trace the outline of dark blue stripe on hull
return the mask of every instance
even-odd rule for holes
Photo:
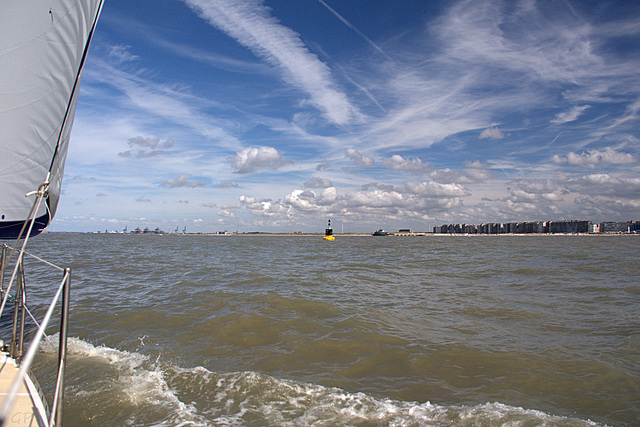
[[[18,236],[22,228],[25,221],[0,221],[0,239],[15,240]],[[40,234],[46,227],[49,223],[49,218],[48,213],[36,219],[30,236],[34,236]]]

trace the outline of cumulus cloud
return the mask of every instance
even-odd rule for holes
[[[337,198],[337,192],[335,188],[331,187],[322,190],[319,194],[313,191],[309,191],[295,190],[288,195],[283,199],[283,203],[292,207],[299,211],[315,212],[323,210],[322,207],[331,205]]]
[[[174,147],[174,139],[169,139],[162,141],[158,138],[150,138],[136,137],[128,139],[128,144],[131,149],[117,154],[121,157],[128,158],[134,157],[139,158],[149,158],[164,154],[168,148]]]
[[[359,167],[363,168],[372,167],[375,162],[373,158],[362,154],[353,148],[348,148],[345,153],[345,156],[354,160]]]
[[[239,184],[231,182],[221,182],[214,184],[213,187],[218,188],[235,188],[239,187]]]
[[[569,122],[577,120],[583,113],[585,111],[591,106],[589,105],[583,105],[581,106],[574,106],[570,111],[563,112],[556,114],[556,118],[553,120],[551,120],[551,123],[559,124],[563,124]]]
[[[459,184],[442,184],[430,181],[432,182],[412,183],[407,183],[403,186],[410,193],[424,197],[447,198],[453,198],[469,196],[470,192],[463,186]]]
[[[596,165],[605,164],[627,164],[639,162],[638,161],[637,157],[632,154],[618,151],[610,147],[608,147],[603,150],[592,149],[585,152],[579,153],[572,152],[568,153],[566,157],[562,156],[554,155],[551,159],[552,162],[560,164],[567,163],[574,166],[579,166],[591,168],[595,168]]]
[[[466,168],[461,172],[455,171],[448,168],[432,171],[429,175],[435,182],[443,184],[460,183],[472,183],[485,181],[494,177],[494,174],[489,170],[484,169],[478,161],[474,163],[469,163],[467,168]]]
[[[434,181],[443,184],[447,184],[466,181],[465,175],[460,172],[451,170],[449,167],[444,169],[436,170],[432,171],[429,175]]]
[[[441,184],[433,182],[408,183],[398,186],[374,183],[365,184],[361,189],[350,191],[340,196],[335,187],[324,188],[320,191],[306,190],[295,190],[279,200],[265,199],[260,200],[250,196],[242,196],[239,203],[254,216],[268,216],[274,219],[296,219],[303,215],[315,215],[321,213],[331,213],[340,212],[343,216],[358,217],[358,221],[369,220],[383,216],[392,217],[399,220],[414,218],[425,218],[431,213],[437,213],[462,206],[462,198],[470,195],[469,190],[458,184]]]
[[[321,171],[326,170],[330,168],[330,165],[328,161],[327,160],[323,160],[321,163],[316,166],[316,171]]]
[[[465,176],[468,181],[466,182],[480,182],[488,180],[494,178],[495,174],[491,171],[483,168],[466,168],[463,172]]]
[[[430,213],[436,213],[462,206],[461,196],[467,195],[467,193],[454,185],[449,187],[433,183],[408,183],[403,186],[376,185],[370,184],[359,191],[347,192],[341,201],[344,208],[355,214],[364,216],[373,215],[385,215],[399,219],[414,218],[422,217]]]
[[[236,216],[234,213],[228,210],[224,209],[221,209],[216,213],[220,216],[226,218],[235,218]]]
[[[270,198],[258,199],[252,196],[248,196],[242,195],[239,201],[241,206],[248,210],[253,216],[266,216],[287,215],[290,208],[279,202],[273,202]]]
[[[417,175],[427,172],[431,168],[427,165],[422,163],[421,159],[417,158],[410,159],[405,159],[399,155],[394,155],[390,158],[382,160],[382,167],[384,167],[393,170],[407,171]]]
[[[205,182],[201,180],[199,181],[195,181],[191,180],[192,176],[190,175],[180,174],[177,178],[173,179],[168,179],[164,181],[164,182],[160,184],[163,187],[176,188],[183,187],[187,187],[192,188],[205,186]]]
[[[304,183],[304,187],[309,188],[328,188],[333,186],[332,182],[330,180],[314,176],[308,181]]]
[[[513,203],[533,203],[556,202],[564,200],[557,194],[555,193],[531,193],[526,191],[522,189],[517,188],[511,190],[508,200]]]
[[[535,180],[517,180],[512,182],[511,184],[525,192],[535,194],[547,194],[555,192],[559,190],[559,186],[557,181],[553,180],[545,179],[539,179]]]
[[[617,199],[613,200],[601,197],[579,196],[575,198],[574,203],[581,211],[585,213],[585,217],[592,215],[600,216],[609,219],[615,219],[626,220],[637,217],[637,213],[640,208],[640,201],[636,200],[621,200]]]
[[[138,203],[151,203],[151,200],[147,198],[143,197],[145,196],[141,196],[137,198],[134,200]]]
[[[231,160],[233,167],[237,169],[236,172],[241,174],[254,173],[258,168],[267,167],[274,169],[278,169],[283,165],[289,163],[293,163],[289,160],[284,160],[279,152],[275,148],[262,146],[257,148],[251,147],[242,150],[236,153],[236,158]]]
[[[479,136],[480,139],[488,139],[499,140],[504,138],[509,135],[503,132],[497,127],[491,127],[493,128],[488,128],[482,131]]]
[[[571,191],[582,195],[599,196],[603,196],[611,198],[636,199],[640,198],[640,178],[631,178],[617,177],[605,173],[601,174],[591,174],[569,179],[562,184]]]

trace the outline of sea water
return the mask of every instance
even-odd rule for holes
[[[59,265],[72,268],[72,305],[64,419],[66,425],[391,426],[533,426],[640,425],[640,236],[496,236],[338,237],[326,242],[319,236],[253,236],[58,234],[40,235],[31,241],[31,252]],[[44,347],[37,360],[36,372],[49,395],[56,356]],[[38,289],[39,277],[27,267],[27,284],[35,313],[43,312],[47,290]]]

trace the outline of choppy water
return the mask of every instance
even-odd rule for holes
[[[630,236],[339,237],[332,243],[318,237],[73,235],[45,234],[32,240],[31,252],[73,269],[71,336],[65,414],[66,425],[236,425],[259,426],[302,425],[484,426],[505,425],[640,425],[640,237]],[[40,382],[47,383],[52,374],[46,364],[56,357],[46,353],[39,355]],[[28,284],[38,281],[27,273]]]

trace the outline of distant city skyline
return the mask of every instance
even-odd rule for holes
[[[595,222],[633,220],[640,209],[640,45],[640,5],[626,1],[579,2],[489,1],[384,2],[377,0],[284,2],[201,0],[138,2],[111,0],[105,3],[85,68],[67,162],[61,201],[50,231],[92,231],[142,227],[209,232],[221,230],[282,232],[290,230],[323,231],[327,220],[344,232],[368,232],[379,228],[427,230],[437,224],[499,222],[587,218]]]

